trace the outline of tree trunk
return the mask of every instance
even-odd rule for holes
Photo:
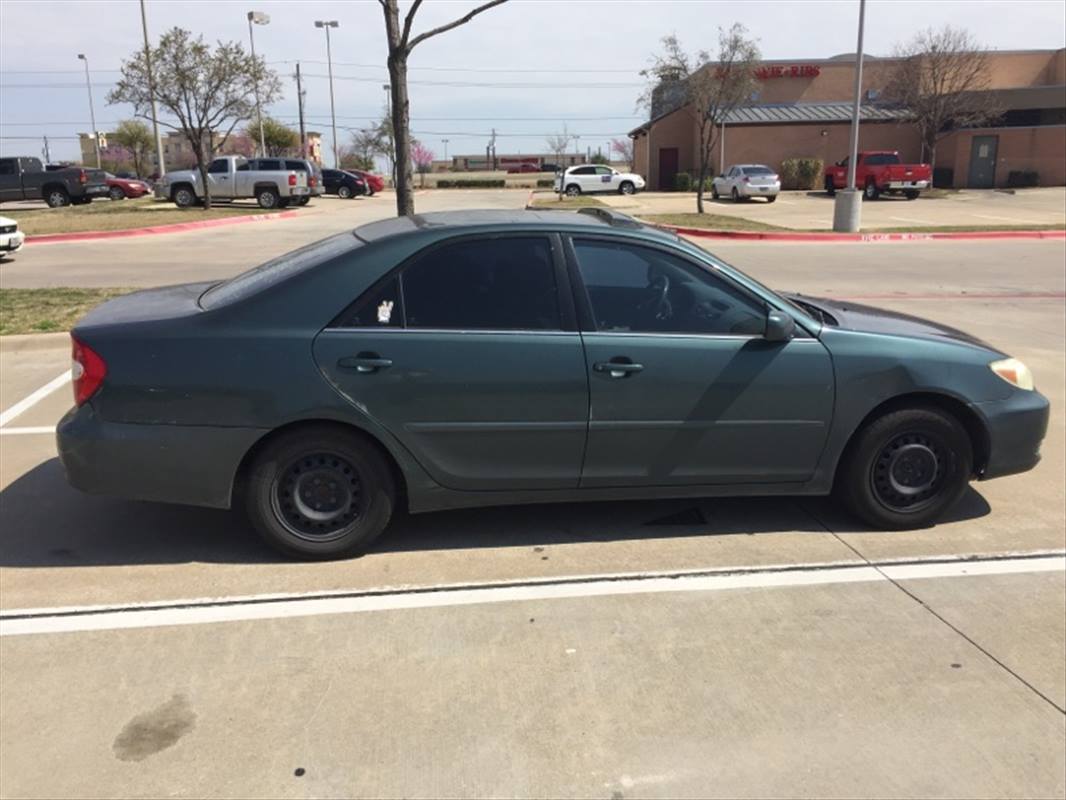
[[[398,216],[410,216],[414,214],[413,189],[410,150],[409,117],[409,104],[407,88],[407,54],[402,51],[396,51],[389,54],[388,63],[392,109],[391,107],[394,144],[394,168],[397,212]]]
[[[930,188],[934,188],[935,184],[933,173],[935,169],[936,153],[936,139],[934,136],[926,145],[926,150],[928,154],[931,172],[930,173]]]
[[[200,176],[203,189],[203,202],[205,210],[211,210],[211,199],[210,188],[207,177],[207,167],[202,156],[197,154],[197,166]]]
[[[704,179],[707,169],[707,155],[703,147],[701,146],[698,170],[698,183],[696,189],[697,213],[704,214],[704,208],[703,187]]]

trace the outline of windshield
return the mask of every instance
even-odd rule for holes
[[[362,242],[349,233],[343,233],[285,254],[210,288],[200,297],[199,304],[205,310],[228,304],[245,298],[264,290],[350,250],[362,246]]]

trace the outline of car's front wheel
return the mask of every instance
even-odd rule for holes
[[[192,189],[188,187],[183,186],[176,189],[173,194],[173,202],[180,208],[187,208],[193,206],[197,200],[196,196]]]
[[[116,186],[110,188],[108,193],[110,200],[115,201],[122,200],[126,197],[125,193],[121,187]]]
[[[331,426],[315,426],[296,429],[279,435],[259,452],[249,468],[245,485],[245,506],[252,524],[267,543],[285,554],[305,559],[322,560],[350,556],[365,551],[385,529],[391,517],[395,503],[396,490],[390,467],[374,445],[366,439]]]
[[[632,195],[636,192],[635,185],[630,181],[623,181],[620,185],[619,190],[621,194],[626,195]]]
[[[973,468],[973,448],[967,432],[954,416],[932,407],[917,407],[892,411],[874,420],[856,435],[838,469],[835,491],[847,507],[858,517],[873,527],[885,529],[909,529],[925,527],[934,523],[961,498],[967,487]]]

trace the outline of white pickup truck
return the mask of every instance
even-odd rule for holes
[[[287,169],[285,159],[271,158],[247,159],[241,156],[222,156],[212,160],[206,173],[212,202],[255,198],[261,208],[281,208],[298,201],[309,194],[307,171]],[[189,207],[199,202],[205,195],[199,170],[169,171],[156,186],[156,196],[173,201],[178,207]]]

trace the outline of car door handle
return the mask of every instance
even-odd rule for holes
[[[374,354],[370,354],[351,357],[347,357],[339,359],[338,366],[343,369],[353,369],[358,372],[363,374],[372,373],[392,366],[393,362],[391,359],[382,358]]]
[[[644,369],[643,365],[626,361],[611,361],[607,362],[597,362],[593,364],[593,369],[598,372],[607,372],[611,378],[623,378],[630,374],[639,372]]]

